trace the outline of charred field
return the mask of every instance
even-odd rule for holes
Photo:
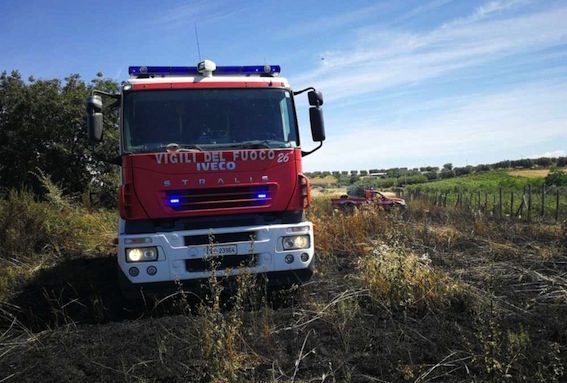
[[[346,215],[333,210],[327,197],[316,198],[308,216],[316,226],[317,273],[313,280],[296,291],[270,291],[247,275],[239,279],[237,289],[228,295],[220,282],[211,279],[201,294],[178,293],[163,299],[124,300],[118,292],[113,247],[109,245],[113,235],[113,213],[86,210],[35,202],[21,195],[0,204],[1,243],[0,263],[0,382],[458,382],[564,382],[567,359],[567,234],[563,223],[526,223],[501,220],[473,211],[444,208],[417,201],[409,204],[407,211],[389,213],[367,209]]]

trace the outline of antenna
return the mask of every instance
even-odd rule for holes
[[[199,62],[202,61],[201,56],[199,40],[198,32],[196,23],[194,26],[196,39],[197,46],[199,59]]]

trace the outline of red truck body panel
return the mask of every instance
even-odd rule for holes
[[[301,172],[301,153],[299,149],[254,149],[252,150],[212,151],[201,152],[193,151],[128,155],[123,158],[123,185],[121,189],[120,212],[122,218],[131,220],[191,217],[258,212],[268,212],[304,209],[302,201],[297,192],[298,176]]]

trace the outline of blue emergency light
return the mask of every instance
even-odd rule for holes
[[[168,201],[170,205],[177,205],[181,203],[181,199],[177,197],[172,197],[171,199],[170,197]]]
[[[139,76],[192,76],[198,75],[201,73],[197,67],[183,66],[129,66],[129,74]],[[262,66],[218,66],[212,73],[216,75],[263,75],[261,74],[276,76],[282,71],[279,65],[264,65]]]
[[[258,199],[266,199],[267,197],[267,193],[258,193],[257,196]]]

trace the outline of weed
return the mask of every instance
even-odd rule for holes
[[[231,269],[226,271],[227,277],[218,277],[218,261],[210,259],[211,273],[205,286],[206,295],[205,299],[198,307],[198,318],[200,339],[203,349],[203,357],[210,362],[209,370],[211,377],[217,381],[237,381],[237,372],[255,364],[256,355],[253,351],[247,352],[243,333],[243,324],[245,308],[245,302],[249,299],[256,300],[249,296],[258,290],[252,274],[243,266],[239,268],[237,275],[232,275]],[[233,277],[235,281],[235,288],[231,288],[228,300],[223,293],[226,287],[226,282]],[[214,239],[211,235],[210,242],[213,248]],[[214,255],[214,250],[209,252]]]
[[[372,253],[360,259],[359,267],[360,271],[360,283],[370,291],[373,298],[386,303],[391,309],[410,308],[420,311],[433,308],[441,308],[447,306],[456,296],[460,296],[462,288],[458,282],[454,281],[446,274],[433,268],[430,259],[427,254],[419,256],[403,247],[392,247],[385,245],[377,245]]]

